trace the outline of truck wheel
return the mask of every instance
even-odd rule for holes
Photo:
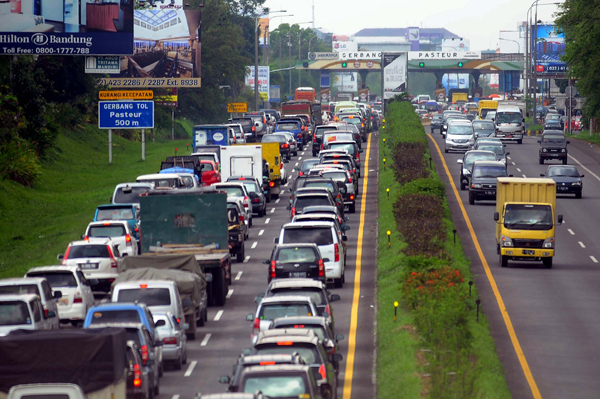
[[[566,157],[562,160],[562,164],[565,165],[567,165],[567,161],[568,161]]]
[[[543,265],[546,267],[544,268],[550,269],[552,268],[553,260],[553,258],[551,257],[546,257],[548,258],[543,258]]]
[[[355,213],[356,209],[356,207],[355,203],[354,203],[350,205],[349,208],[350,213]]]
[[[186,336],[188,340],[192,340],[192,341],[196,339],[196,323],[192,320],[188,320],[188,324],[190,328],[189,332],[186,332]],[[192,317],[193,319],[193,314]]]
[[[242,263],[244,261],[245,257],[245,245],[242,243],[241,249],[239,249],[237,255],[236,259],[238,263]]]
[[[204,312],[205,314],[206,309],[203,310],[199,312],[199,317],[196,322],[197,327],[203,327],[205,324],[205,317]]]
[[[334,284],[335,288],[343,288],[344,283],[343,278],[338,278],[340,279],[334,279]]]
[[[508,263],[508,259],[507,257],[500,254],[499,257],[499,262],[502,268],[503,267],[507,267]]]
[[[250,218],[249,221],[249,227],[252,227],[253,225],[252,218]]]
[[[176,370],[181,370],[182,368],[182,356],[180,356],[173,364],[173,369]]]
[[[544,159],[541,157],[539,157],[539,164],[542,165],[544,164]]]
[[[159,384],[161,383],[157,383],[157,384],[154,388],[154,395],[159,395],[160,393],[160,389]]]
[[[460,185],[460,189],[461,191],[465,191],[466,187],[466,186],[462,181],[462,180],[461,178]]]
[[[518,139],[517,142],[518,144],[522,144],[522,139]]]
[[[270,203],[271,201],[271,195],[270,192],[267,196],[266,194],[266,203]]]
[[[469,204],[471,205],[475,205],[475,198],[471,192],[469,192]]]
[[[217,273],[217,276],[213,275],[213,301],[214,305],[219,306],[224,306],[226,301],[227,288],[227,284],[225,276],[225,271],[222,269],[220,269],[220,273]]]

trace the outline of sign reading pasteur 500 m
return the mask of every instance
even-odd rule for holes
[[[130,99],[145,100],[149,100],[153,99],[153,90],[141,90],[137,91],[129,90],[121,90],[117,91],[99,91],[99,100],[111,100]]]
[[[227,107],[228,109],[228,113],[243,113],[248,112],[248,110],[247,103],[228,103]]]

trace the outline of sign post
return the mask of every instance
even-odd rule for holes
[[[112,129],[108,129],[108,136],[109,154],[109,164],[111,164],[113,163],[112,150]]]

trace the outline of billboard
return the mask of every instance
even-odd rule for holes
[[[168,4],[152,8],[138,9],[134,10],[134,43],[135,47],[131,54],[120,58],[120,73],[101,79],[101,84],[113,87],[148,87],[152,88],[197,87],[201,87],[201,39],[200,35],[201,21],[201,10],[183,10],[182,0],[175,0]]]
[[[337,52],[354,52],[358,50],[358,45],[356,42],[344,41],[332,41],[332,51]]]
[[[133,24],[134,0],[104,0],[100,2],[87,0],[73,0],[72,2],[44,0],[12,0],[8,1],[0,1],[0,54],[29,55],[120,55],[133,53],[133,44],[134,28]]]
[[[354,72],[337,72],[333,78],[332,87],[336,88],[338,92],[356,92],[358,89],[358,73]]]
[[[258,66],[258,82],[259,94],[260,98],[264,101],[269,101],[270,89],[269,90],[270,76],[270,66]],[[254,66],[247,66],[246,71],[245,84],[253,89],[254,89],[255,81]]]
[[[452,51],[457,52],[470,52],[470,40],[462,38],[453,38],[451,39],[442,39],[442,52],[448,52]]]
[[[450,74],[444,74],[442,78],[442,83],[444,87],[448,90],[453,89],[464,89],[469,88],[469,80],[470,74],[460,74],[452,73]],[[489,75],[492,76],[494,75]]]
[[[560,59],[564,53],[566,47],[564,34],[558,32],[558,28],[554,25],[537,25],[537,30],[535,24],[532,28],[532,45],[534,50],[532,54],[535,59],[533,60],[537,73],[548,74],[565,74],[567,70],[567,64]]]
[[[266,40],[266,45],[269,46],[269,18],[259,18],[257,23],[260,34],[259,39],[259,46],[263,47],[265,46],[265,42]]]
[[[407,81],[408,57],[406,52],[398,52],[394,53],[383,53],[382,58],[382,67],[383,71],[382,75],[383,97],[385,99],[389,99],[402,92],[406,92]]]
[[[281,102],[281,90],[279,85],[271,85],[269,86],[270,92],[269,97],[271,102]]]

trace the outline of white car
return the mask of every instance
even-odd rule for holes
[[[255,315],[249,314],[246,316],[246,320],[253,321],[253,327],[251,337],[254,344],[256,340],[259,332],[268,330],[271,326],[273,320],[277,318],[292,316],[314,316],[318,315],[318,310],[312,298],[308,296],[283,295],[263,298],[257,307]]]
[[[126,255],[131,256],[139,255],[139,245],[138,241],[135,237],[135,233],[131,229],[130,224],[126,221],[112,220],[114,221],[90,222],[85,233],[82,237],[83,241],[87,241],[91,238],[109,238],[118,248],[119,254],[122,256]],[[112,257],[117,257],[114,253]]]
[[[475,141],[474,130],[471,122],[467,120],[453,120],[447,123],[448,125],[445,137],[445,145],[444,149],[445,153],[452,151],[469,151],[474,145]]]
[[[52,292],[52,289],[45,278],[32,278],[9,278],[0,280],[0,295],[12,295],[33,294],[39,296],[43,309],[43,319],[49,323],[51,329],[58,329],[60,325],[58,314],[58,301],[61,296],[61,292]]]
[[[330,259],[325,264],[327,279],[332,279],[337,288],[342,288],[345,281],[346,247],[344,242],[348,238],[342,233],[338,232],[335,224],[330,222],[297,222],[284,224],[281,229],[279,238],[275,238],[275,244],[314,243],[318,246],[323,258]]]
[[[252,206],[251,199],[247,190],[244,184],[235,182],[231,181],[233,182],[217,183],[212,185],[215,189],[227,192],[227,198],[238,197],[242,200],[243,206],[246,212],[246,220],[248,221],[247,225],[252,228]]]
[[[113,195],[111,199],[111,203],[116,204],[135,204],[139,210],[139,199],[140,195],[148,192],[154,188],[154,183],[149,183],[131,182],[129,183],[121,183],[116,186]]]
[[[89,283],[81,270],[78,266],[43,266],[31,268],[24,277],[45,277],[54,292],[61,292],[61,297],[58,303],[58,314],[61,321],[70,321],[74,325],[82,323],[85,319],[88,310],[94,306],[94,298],[92,290]]]
[[[4,295],[0,296],[0,336],[8,335],[11,331],[19,329],[34,330],[51,329],[52,327],[48,319],[43,316],[44,312],[41,302],[38,296],[34,294],[28,294],[16,295]]]
[[[187,338],[185,332],[184,323],[178,323],[176,318],[171,312],[159,313],[154,312],[153,317],[156,328],[157,340],[163,341],[162,354],[163,362],[167,361],[172,363],[174,370],[180,370],[187,361]]]
[[[116,243],[109,238],[89,238],[86,240],[74,241],[69,244],[64,255],[59,255],[57,259],[61,260],[63,265],[80,267],[86,279],[94,279],[98,281],[94,286],[95,289],[109,291],[112,283],[117,276],[121,255]]]
[[[243,127],[239,124],[227,124],[227,126],[231,128],[233,131],[235,136],[236,142],[236,144],[245,144],[246,142],[245,136],[244,134]]]
[[[201,187],[201,185],[198,181],[198,177],[194,174],[190,173],[177,173],[183,180],[186,187],[192,189]]]
[[[185,182],[183,180],[178,174],[172,173],[158,173],[154,174],[142,175],[136,178],[136,182],[140,182],[153,183],[156,188],[172,188],[177,189],[186,188]]]

